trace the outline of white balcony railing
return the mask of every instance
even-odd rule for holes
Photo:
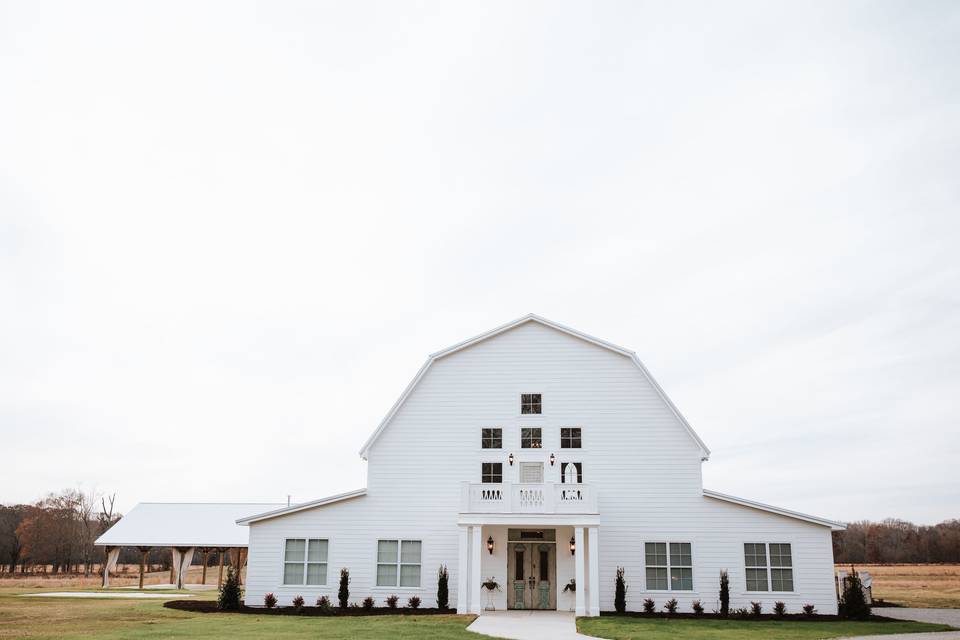
[[[461,493],[461,513],[523,513],[532,514],[597,513],[597,496],[593,487],[588,484],[540,483],[536,484],[518,483],[486,483],[482,484],[463,482]]]

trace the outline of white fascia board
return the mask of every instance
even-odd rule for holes
[[[366,460],[369,449],[396,414],[435,360],[447,356],[528,322],[533,321],[630,358],[641,371],[700,449],[702,461],[709,459],[710,453],[709,449],[680,412],[640,360],[634,352],[532,313],[430,355],[417,374],[363,446],[359,452],[362,459]]]
[[[294,505],[250,516],[236,520],[237,525],[248,525],[253,523],[323,506],[359,497],[366,495],[367,491],[365,487],[357,490]]]
[[[703,489],[703,496],[763,511],[828,527],[835,531],[842,531],[846,529],[846,524],[786,509],[781,508],[766,504],[713,491],[707,489]]]

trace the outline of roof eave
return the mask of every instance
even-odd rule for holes
[[[759,510],[794,519],[805,521],[810,523],[828,527],[833,531],[841,531],[846,529],[846,524],[841,522],[835,521],[774,506],[706,489],[702,489],[703,496]]]

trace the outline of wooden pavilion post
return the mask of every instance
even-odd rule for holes
[[[145,566],[148,554],[152,547],[143,546],[138,547],[141,554],[139,568],[139,588],[141,591],[144,587],[144,580]]]
[[[219,559],[219,566],[218,587],[219,590],[222,586],[223,580],[224,556],[226,549],[222,547],[217,548]]]
[[[205,585],[206,583],[207,566],[209,547],[201,547],[203,567],[202,568],[202,577],[201,584]]]
[[[175,584],[175,570],[174,566],[176,563],[176,556],[174,548],[171,548],[170,574],[169,579],[169,584]]]

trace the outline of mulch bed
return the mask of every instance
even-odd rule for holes
[[[692,613],[680,613],[670,614],[663,612],[648,613],[644,612],[629,612],[619,613],[615,611],[602,611],[600,616],[657,619],[733,620],[738,621],[786,621],[809,622],[813,623],[846,620],[837,615],[825,615],[817,614],[810,616],[803,614],[789,614],[779,617],[772,614],[763,614],[756,616],[750,615],[745,617],[732,615],[725,618],[713,613],[706,613],[699,615]],[[871,614],[870,621],[879,622],[903,622],[900,620]]]
[[[335,617],[401,615],[425,615],[456,614],[456,609],[420,608],[400,608],[376,607],[366,610],[361,607],[343,609],[335,608],[324,611],[317,607],[306,606],[299,613],[292,606],[278,607],[273,608],[241,606],[240,610],[230,611],[222,611],[217,608],[217,602],[208,600],[171,600],[162,605],[167,608],[197,613],[211,614],[220,613],[237,613],[263,615],[289,615]]]

